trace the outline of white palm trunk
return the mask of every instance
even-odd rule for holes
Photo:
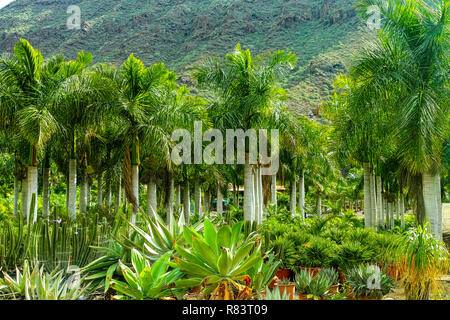
[[[256,221],[258,223],[260,208],[259,189],[259,185],[258,178],[257,169],[255,166],[253,169],[253,196],[255,205],[254,206],[254,221]]]
[[[220,215],[224,214],[223,213],[223,196],[222,191],[220,186],[218,184],[217,189],[217,213]]]
[[[201,189],[200,180],[197,178],[196,177],[194,184],[194,213],[197,215],[202,216],[202,211],[201,196],[202,192]]]
[[[87,177],[85,173],[84,176],[83,180],[80,184],[79,212],[82,213],[86,213],[87,209],[87,194],[88,186]]]
[[[371,227],[377,230],[377,224],[376,226],[377,216],[377,206],[376,195],[375,176],[372,172],[370,175],[370,199],[371,213],[370,217],[371,219]]]
[[[183,188],[183,212],[184,216],[185,224],[189,224],[190,220],[190,214],[191,216],[190,207],[190,198],[189,181],[185,181],[185,184]]]
[[[382,226],[383,222],[383,214],[382,195],[382,181],[381,176],[376,176],[376,183],[377,193],[376,197],[377,205],[377,224],[378,228]]]
[[[72,218],[76,218],[76,190],[77,192],[76,184],[77,180],[76,163],[76,159],[69,159],[69,185],[68,190],[69,188],[68,201],[68,211]]]
[[[119,209],[121,205],[121,178],[119,178],[119,181],[115,189],[114,200],[114,205],[115,211],[116,213]]]
[[[305,203],[305,192],[304,177],[304,173],[302,170],[302,172],[299,179],[299,194],[298,205],[301,216],[304,221],[305,218],[305,209],[304,211]]]
[[[370,174],[371,176],[370,170],[369,163],[363,163],[364,173],[364,214],[365,228],[370,228],[371,226],[371,211],[370,182]]]
[[[44,168],[43,173],[43,180],[42,199],[43,207],[42,211],[44,217],[49,217],[49,184],[50,168]]]
[[[28,210],[28,179],[25,177],[21,182],[21,189],[22,187],[21,194],[21,204],[22,216],[25,220],[26,219]]]
[[[168,195],[167,193],[168,198],[166,201],[166,208],[165,208],[167,220],[167,225],[170,225],[171,221],[173,218],[174,197],[174,180],[172,176],[169,179],[169,186]]]
[[[36,223],[37,217],[37,209],[38,181],[38,171],[36,166],[29,166],[28,169],[27,173],[28,181],[28,186],[27,209],[27,223],[29,223],[31,218],[34,224],[35,221]],[[31,204],[33,195],[34,193],[35,197],[34,207],[32,209]],[[29,217],[31,213],[32,217]]]
[[[435,177],[427,173],[422,175],[423,196],[424,200],[426,218],[430,224],[431,230],[428,230],[433,233],[435,238],[439,239],[438,215],[438,203],[436,195]]]
[[[252,167],[249,163],[249,158],[247,153],[246,155],[244,167],[244,202],[243,206],[244,212],[244,221],[254,221],[254,214],[253,181],[254,183],[253,176],[253,171]]]
[[[437,199],[438,215],[438,220],[437,218],[438,224],[438,231],[439,239],[442,240],[443,236],[443,224],[442,207],[441,188],[440,176],[438,173],[435,177],[436,195]]]
[[[136,218],[139,208],[139,166],[137,165],[132,165],[132,175],[131,177],[132,191],[136,201],[133,205],[133,209],[131,217],[131,223],[134,225],[136,222]]]
[[[91,186],[88,181],[87,185],[86,198],[86,208],[88,209],[90,208],[91,198]]]
[[[297,200],[296,197],[297,193],[297,189],[296,187],[297,185],[295,177],[291,182],[290,191],[290,208],[291,214],[292,216],[296,216],[297,212],[296,211]]]
[[[401,213],[400,202],[400,198],[399,193],[397,193],[396,198],[396,219],[400,219]]]
[[[262,185],[262,175],[261,168],[258,168],[258,173],[259,195],[260,209],[258,221],[258,224],[261,224],[263,220],[264,216],[264,214],[266,211],[266,207],[264,204],[263,183]]]
[[[157,186],[153,178],[150,178],[147,188],[147,213],[149,217],[152,217],[157,210]]]
[[[106,198],[105,200],[106,206],[108,209],[109,210],[111,209],[112,197],[112,193],[111,186],[109,181],[107,181],[107,185]]]
[[[181,187],[178,183],[175,189],[175,210],[178,212],[180,208],[181,202]]]
[[[391,202],[390,218],[390,230],[393,230],[395,225],[395,218],[394,214],[395,206],[395,202],[393,202],[392,204]]]
[[[271,176],[272,180],[271,181],[271,202],[274,206],[275,210],[277,209],[277,193],[276,189],[277,185],[277,178],[276,174]]]
[[[19,179],[16,174],[15,176],[14,174],[14,202],[13,213],[14,217],[16,217],[18,212],[19,202]]]

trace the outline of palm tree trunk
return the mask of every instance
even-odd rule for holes
[[[139,209],[139,166],[133,164],[132,167],[132,172],[131,181],[133,194],[136,200],[136,201],[133,205],[133,209],[131,219],[131,223],[134,225],[136,221],[136,217]]]
[[[14,195],[13,214],[15,218],[17,216],[19,204],[18,205],[19,199],[19,179],[17,174],[14,174]]]
[[[376,193],[377,211],[377,229],[382,226],[383,214],[382,195],[382,181],[381,176],[376,176],[376,187],[377,195]]]
[[[259,197],[259,185],[258,178],[257,169],[258,168],[254,167],[253,172],[253,197],[255,205],[254,206],[254,221],[256,221],[258,223],[259,218],[260,206],[261,205]]]
[[[26,219],[28,210],[27,204],[28,206],[28,180],[26,176],[22,179],[21,184],[21,189],[22,187],[21,194],[22,192],[21,204],[22,216],[25,220]]]
[[[425,209],[426,219],[430,222],[430,226],[431,230],[428,230],[433,233],[436,239],[441,239],[442,235],[439,230],[439,218],[438,201],[436,193],[436,187],[435,176],[427,173],[422,174],[423,194]]]
[[[175,190],[175,210],[178,212],[180,210],[181,200],[181,185],[179,184],[177,184]]]
[[[371,176],[370,170],[369,163],[363,163],[364,173],[364,214],[365,228],[370,228],[371,226],[371,210],[370,181],[370,174]]]
[[[173,176],[169,173],[168,182],[168,191],[166,195],[167,197],[165,205],[166,217],[167,225],[170,225],[171,221],[173,218],[174,197],[174,180]]]
[[[204,202],[203,200],[204,211],[205,213],[209,213],[210,209],[210,205],[211,197],[209,189],[204,191]]]
[[[76,159],[69,159],[69,186],[68,211],[72,218],[76,218],[76,193],[77,189],[76,184],[77,184]]]
[[[43,217],[49,217],[49,201],[49,184],[50,168],[46,167],[44,167],[43,172],[43,184],[42,195],[43,213]]]
[[[183,212],[185,220],[185,223],[186,225],[190,223],[190,214],[191,216],[190,207],[190,197],[189,182],[187,179],[183,188]]]
[[[275,174],[276,175],[272,175],[271,190],[271,201],[274,206],[275,210],[277,209],[277,193],[276,189],[277,185],[277,175]]]
[[[200,182],[200,178],[196,178],[194,184],[194,209],[195,211],[193,212],[197,215],[202,216],[201,194],[202,194]]]
[[[86,213],[87,209],[87,196],[88,186],[87,175],[85,171],[83,174],[83,179],[80,184],[80,191],[79,206],[79,210],[80,214],[82,213]]]
[[[298,205],[302,219],[304,220],[305,218],[305,212],[304,208],[305,204],[305,194],[304,175],[304,171],[302,170],[300,175],[299,184],[299,194]]]
[[[297,185],[295,177],[291,182],[290,189],[290,208],[291,214],[292,216],[296,216],[297,212],[296,211],[297,202],[296,195],[297,194],[296,187]]]
[[[109,177],[106,182],[106,195],[105,204],[108,210],[108,212],[111,208],[112,196],[111,183]]]
[[[260,210],[258,218],[258,224],[261,224],[263,220],[264,213],[266,208],[264,204],[264,198],[263,189],[262,176],[261,167],[259,167],[258,170],[258,174],[259,196],[259,200],[260,206],[259,208]]]
[[[435,183],[437,202],[438,212],[438,216],[437,220],[438,224],[438,239],[442,241],[443,235],[443,227],[442,220],[443,222],[442,211],[442,207],[441,188],[441,181],[440,176],[441,175],[437,174],[433,177],[435,178]]]
[[[89,181],[89,178],[87,182],[86,200],[86,208],[88,211],[90,207],[91,197],[91,185]]]
[[[152,217],[157,211],[157,186],[153,177],[151,177],[148,184],[147,189],[147,213],[149,217]]]
[[[254,221],[254,207],[255,205],[253,195],[254,190],[253,183],[254,181],[253,176],[253,171],[252,167],[249,162],[249,155],[247,152],[245,156],[244,173],[244,221]]]
[[[372,173],[370,173],[370,194],[371,218],[371,227],[377,230],[377,224],[376,226],[377,216],[377,208],[376,203],[377,205],[376,196],[375,175]]]
[[[38,181],[38,173],[37,166],[28,166],[28,170],[27,174],[28,180],[28,187],[27,208],[28,209],[27,216],[27,223],[31,222],[30,221],[30,214],[32,214],[33,223],[36,222],[37,216],[37,209]],[[31,208],[31,204],[33,195],[34,193],[35,197],[34,208]]]
[[[223,215],[223,196],[222,191],[220,185],[217,185],[217,207],[216,205],[217,210],[216,210],[219,215]]]

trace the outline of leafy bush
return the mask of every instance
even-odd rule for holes
[[[312,237],[310,242],[302,246],[298,247],[298,253],[299,257],[297,263],[299,266],[310,267],[328,267],[334,264],[336,257],[336,245],[333,241],[319,237]]]
[[[364,263],[370,262],[374,254],[372,250],[368,247],[363,245],[358,242],[354,241],[348,241],[339,246],[338,252],[337,261],[338,266],[345,270],[355,267]]]

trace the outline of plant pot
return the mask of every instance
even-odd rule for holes
[[[356,300],[379,300],[378,298],[374,298],[365,296],[360,296],[359,298],[358,296]]]
[[[277,270],[276,277],[281,280],[284,279],[290,279],[291,277],[292,272],[291,269],[287,268],[281,268]]]
[[[298,294],[299,301],[300,300],[314,300],[314,298],[310,297],[312,298],[308,298],[306,294]]]
[[[312,276],[313,278],[319,271],[320,270],[324,268],[320,267],[306,267],[300,266],[298,267],[302,270],[306,270],[309,271],[309,272]]]
[[[289,300],[294,300],[295,294],[295,284],[293,283],[291,283],[286,285],[282,284],[277,284],[278,290],[279,288],[280,294],[282,297],[285,292],[289,296]]]
[[[269,283],[268,287],[271,291],[277,283],[277,279],[275,278]]]
[[[189,293],[196,294],[200,294],[201,292],[201,288],[197,286],[195,287],[193,287],[189,289]]]

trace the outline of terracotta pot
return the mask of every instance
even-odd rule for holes
[[[310,274],[314,277],[319,271],[320,270],[324,268],[320,267],[306,267],[300,266],[298,267],[302,270],[306,270],[309,271]]]
[[[314,298],[308,298],[306,294],[298,294],[299,301],[300,300],[314,300]]]
[[[198,287],[193,287],[189,289],[189,293],[198,294],[202,293],[201,292],[201,291],[200,287],[196,286]]]
[[[294,300],[295,292],[295,285],[294,283],[286,284],[288,285],[280,284],[278,282],[277,286],[280,292],[280,294],[282,297],[285,291],[288,296],[289,296],[289,300]]]
[[[291,277],[291,273],[292,273],[291,269],[287,268],[281,268],[277,270],[276,277],[281,280],[284,279],[290,279]]]
[[[271,291],[277,283],[277,279],[275,278],[269,283],[268,287]]]
[[[380,299],[374,298],[373,298],[365,296],[364,296],[357,297],[357,300],[378,300]]]

